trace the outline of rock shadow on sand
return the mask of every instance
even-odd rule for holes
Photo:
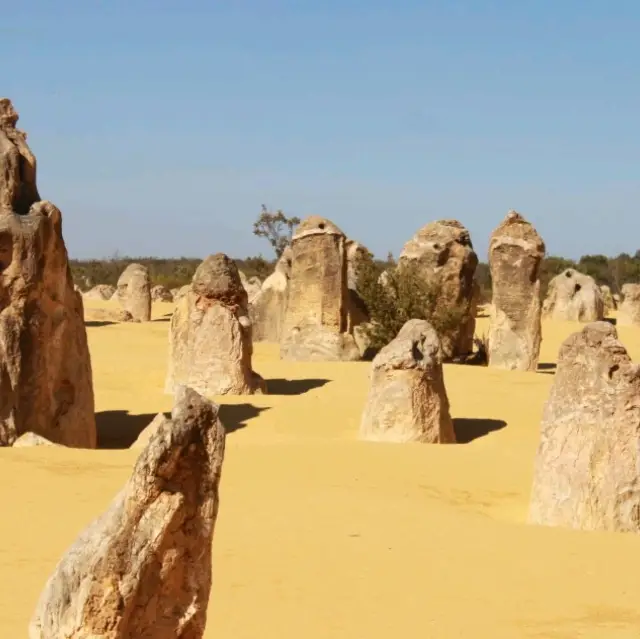
[[[546,374],[555,374],[556,368],[557,367],[556,363],[548,362],[543,363],[539,363],[537,367],[537,371],[535,372]]]
[[[332,380],[319,378],[307,379],[294,379],[290,380],[279,378],[277,379],[270,379],[266,381],[268,391],[269,395],[298,395],[303,394],[313,389],[322,387]]]
[[[105,320],[85,320],[85,322],[84,323],[86,327],[102,327],[112,325],[116,323],[118,323],[117,322]]]
[[[499,420],[486,418],[453,418],[453,424],[457,443],[462,444],[469,443],[474,440],[487,435],[492,432],[500,430],[506,427],[507,423],[503,420]]]
[[[135,442],[140,434],[156,417],[157,413],[143,414],[131,414],[125,410],[110,410],[96,413],[97,448],[110,450],[127,449]],[[231,433],[235,431],[246,427],[249,420],[257,416],[270,407],[258,407],[247,403],[242,404],[227,404],[219,406],[219,415],[227,433]],[[170,417],[170,410],[164,414]]]
[[[224,427],[227,434],[246,427],[248,421],[256,417],[262,412],[269,409],[269,407],[260,407],[247,403],[240,404],[221,404],[219,407],[219,417]]]
[[[144,428],[149,425],[157,414],[131,414],[125,410],[110,410],[96,413],[97,445],[98,449],[128,449],[134,443]]]

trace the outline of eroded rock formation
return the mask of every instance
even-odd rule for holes
[[[613,311],[617,310],[617,302],[612,293],[611,288],[607,285],[602,285],[598,288],[600,288],[601,294],[603,301],[604,306],[604,310],[605,316]]]
[[[252,276],[251,278],[247,278],[245,274],[240,270],[239,273],[243,286],[247,292],[249,305],[250,305],[259,294],[261,290],[262,284],[261,280],[256,276]]]
[[[192,286],[189,285],[185,285],[183,286],[172,290],[173,298],[174,303],[176,303],[185,296]]]
[[[617,324],[621,326],[626,325],[640,325],[640,284],[627,283],[623,285],[621,289],[622,297],[617,316]]]
[[[554,320],[577,321],[584,323],[602,320],[604,316],[604,304],[601,291],[594,279],[573,269],[567,269],[550,280],[547,296],[544,302],[543,311],[544,316]]]
[[[117,323],[132,322],[136,321],[133,317],[130,312],[122,308],[92,308],[90,307],[85,310],[85,320],[88,326],[91,326],[93,322]]]
[[[263,379],[253,371],[251,362],[253,350],[251,324],[248,314],[247,293],[242,285],[235,261],[220,253],[208,257],[200,264],[195,273],[189,290],[178,302],[172,315],[169,342],[169,364],[165,391],[171,394],[178,385],[186,385],[206,395],[229,394],[248,394],[265,391]]]
[[[150,293],[152,302],[174,302],[174,297],[170,290],[166,287],[162,285],[157,285],[152,287]]]
[[[347,239],[343,232],[329,220],[316,216],[311,216],[302,221],[296,230],[291,243],[292,260],[287,303],[281,338],[281,358],[292,360],[316,360],[335,361],[360,359],[360,352],[353,337],[353,328],[350,324],[350,305],[348,289],[348,270]]]
[[[136,439],[131,445],[130,448],[142,448],[146,447],[159,428],[164,427],[165,423],[169,421],[164,413],[158,413],[154,418],[140,433]]]
[[[36,160],[26,141],[26,135],[15,127],[19,117],[8,99],[0,100],[0,445],[11,445],[21,434],[30,431],[54,442],[69,446],[92,448],[96,446],[96,434],[91,366],[85,327],[82,295],[74,289],[63,236],[61,212],[49,201],[41,201],[36,184]]]
[[[261,341],[277,343],[280,341],[287,303],[292,259],[292,249],[288,246],[277,263],[274,272],[263,282],[259,292],[250,303],[249,312],[252,325],[252,332],[254,341]]]
[[[536,458],[529,519],[532,523],[581,529],[640,532],[640,367],[632,363],[623,345],[618,341],[616,330],[609,322],[598,322],[586,325],[583,330],[570,336],[561,346],[554,381],[544,409],[541,428],[541,439]]]
[[[14,448],[28,447],[45,446],[59,446],[56,444],[43,437],[32,432],[26,432],[16,439],[13,444]]]
[[[360,426],[360,437],[365,440],[396,442],[455,443],[455,435],[449,409],[449,404],[444,382],[442,364],[443,357],[440,339],[431,325],[423,320],[409,320],[391,343],[381,349],[373,360],[370,390]]]
[[[545,254],[544,242],[533,226],[515,211],[510,211],[504,220],[494,231],[490,239],[489,256],[493,294],[490,310],[490,326],[488,344],[488,366],[510,370],[535,371],[538,363],[541,339],[541,317],[540,266]]]
[[[472,352],[477,302],[477,289],[473,283],[478,260],[468,231],[458,220],[440,220],[428,224],[420,229],[413,238],[406,243],[398,260],[398,269],[410,265],[438,292],[438,307],[451,309],[460,319],[440,335],[444,355],[447,359],[466,355]]]
[[[358,270],[361,263],[369,256],[369,252],[367,248],[361,244],[353,240],[347,239],[346,246],[347,268],[347,286],[348,308],[348,331],[353,332],[355,337],[356,329],[369,321],[369,315],[367,307],[358,290]],[[358,342],[357,336],[355,341]]]
[[[151,283],[147,267],[136,263],[128,265],[123,272],[120,277],[117,284],[117,297],[124,309],[131,313],[135,321],[150,321],[152,301],[151,294]]]
[[[110,285],[102,284],[98,284],[82,295],[86,299],[101,300],[108,300],[112,298],[116,291],[115,287]]]
[[[218,490],[224,455],[225,432],[218,418],[218,407],[187,388],[179,388],[171,418],[159,427],[138,459],[130,479],[105,512],[84,530],[65,554],[46,584],[29,627],[29,639],[132,639],[137,636],[157,639],[201,639],[205,630],[207,606],[211,587],[211,548],[218,507]]]

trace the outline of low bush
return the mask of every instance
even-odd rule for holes
[[[444,351],[447,356],[447,337],[459,327],[464,318],[466,310],[461,306],[442,304],[441,287],[425,280],[414,265],[403,265],[400,269],[395,265],[385,269],[373,260],[371,255],[361,261],[358,268],[358,293],[366,305],[371,322],[362,328],[372,350],[377,351],[393,340],[406,322],[411,319],[428,320],[443,340]]]

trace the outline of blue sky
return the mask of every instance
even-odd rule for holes
[[[32,0],[5,8],[0,29],[0,56],[4,63],[0,92],[13,100],[38,160],[40,193],[60,206],[71,257],[105,257],[117,251],[127,255],[200,256],[220,251],[239,257],[260,252],[270,256],[270,247],[250,231],[262,203],[302,217],[313,213],[328,217],[377,254],[397,253],[419,227],[435,219],[458,218],[470,229],[477,252],[485,260],[489,235],[511,207],[520,211],[538,227],[550,253],[574,257],[584,253],[634,252],[640,248],[640,3],[635,0],[490,1],[368,0],[278,1],[113,0],[106,2]]]

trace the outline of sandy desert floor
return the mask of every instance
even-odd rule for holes
[[[580,325],[545,323],[540,372],[528,374],[446,365],[445,378],[460,444],[445,446],[358,443],[357,430],[368,387],[369,363],[280,363],[276,345],[255,345],[254,368],[270,381],[271,396],[221,398],[221,417],[229,432],[221,490],[221,504],[214,542],[214,579],[206,637],[221,639],[260,639],[492,638],[637,638],[640,634],[640,538],[634,535],[587,533],[527,526],[525,522],[541,411],[554,375],[553,366],[560,342]],[[88,321],[102,451],[87,451],[53,448],[0,449],[0,498],[3,514],[0,530],[0,637],[22,637],[42,587],[64,550],[89,521],[102,512],[128,477],[137,453],[124,449],[158,411],[170,411],[171,397],[164,395],[169,305],[156,304],[152,324],[112,324]],[[640,329],[624,328],[618,330],[633,359],[640,360]],[[112,303],[86,302],[89,308]]]

